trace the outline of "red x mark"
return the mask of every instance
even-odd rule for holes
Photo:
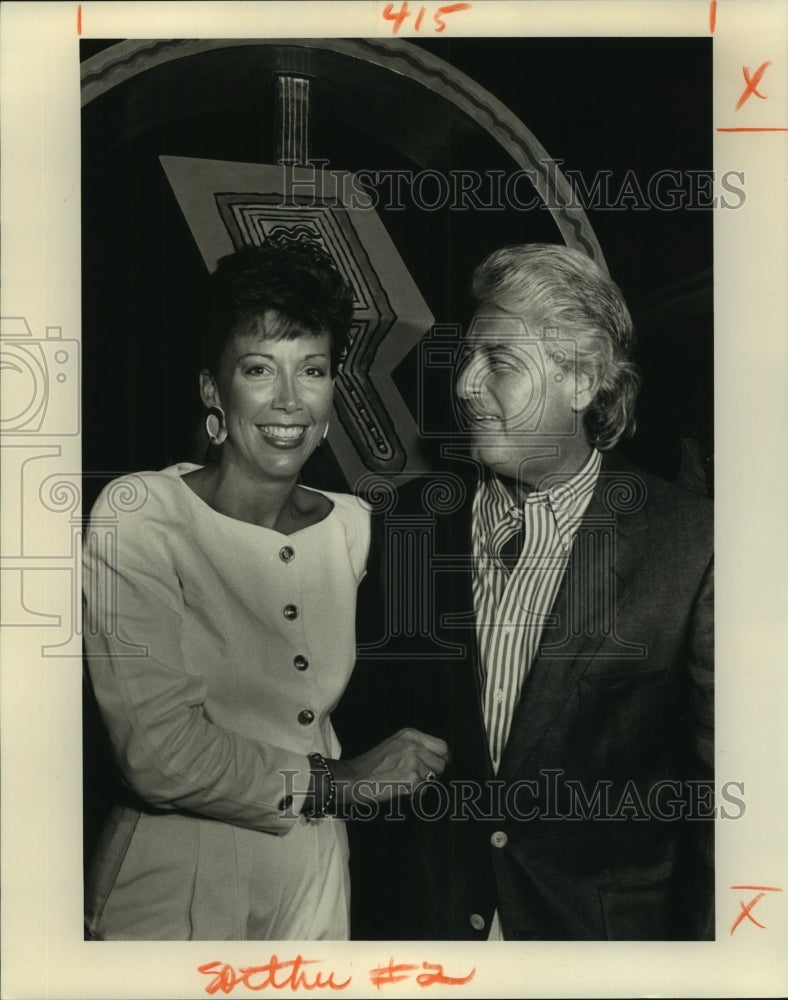
[[[739,902],[742,911],[738,916],[731,928],[730,933],[732,935],[741,922],[746,918],[763,930],[766,926],[761,924],[752,916],[751,911],[758,902],[765,896],[766,892],[776,891],[775,892],[783,891],[779,888],[766,886],[742,885],[734,885],[730,889],[739,890],[750,890],[759,893],[746,905],[740,901]]]
[[[771,62],[767,61],[762,64],[751,78],[749,67],[742,67],[744,78],[747,85],[735,107],[737,112],[741,107],[749,98],[753,94],[761,99],[767,99],[766,96],[758,92],[757,87],[764,73]]]

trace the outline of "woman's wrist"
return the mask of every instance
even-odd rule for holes
[[[354,801],[354,786],[359,777],[353,770],[352,766],[348,760],[329,759],[327,762],[331,769],[334,778],[335,792],[335,805],[337,813],[341,814],[347,805]]]
[[[308,792],[301,813],[308,819],[317,819],[335,815],[337,806],[337,789],[334,772],[332,766],[334,762],[327,760],[319,751],[307,754],[310,765],[310,782]]]

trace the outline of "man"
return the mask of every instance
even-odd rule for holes
[[[460,361],[456,390],[470,434],[471,483],[446,472],[440,490],[417,481],[381,513],[380,569],[372,561],[361,607],[359,668],[338,720],[348,748],[371,740],[384,714],[392,727],[415,725],[447,740],[453,759],[440,781],[429,780],[414,790],[409,810],[374,819],[360,808],[351,830],[355,937],[443,939],[713,939],[713,851],[712,517],[711,502],[635,469],[614,452],[617,441],[632,431],[639,376],[631,358],[634,341],[631,319],[619,290],[588,256],[562,246],[528,245],[499,249],[478,267],[472,283],[477,306]]]

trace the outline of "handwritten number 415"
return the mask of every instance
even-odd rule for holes
[[[382,15],[385,20],[392,22],[392,30],[395,35],[411,13],[408,2],[404,1],[395,12],[394,4],[390,3],[385,6]],[[437,33],[443,32],[447,26],[443,16],[469,9],[472,5],[468,3],[452,3],[454,4],[443,5],[433,12],[432,19],[434,23],[433,30]],[[422,5],[416,16],[413,28],[417,31],[421,30],[423,19],[427,9]]]

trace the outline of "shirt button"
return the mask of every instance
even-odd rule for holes
[[[312,723],[315,717],[314,712],[308,709],[304,709],[299,713],[298,718],[299,723],[303,725],[308,725]]]
[[[289,546],[285,546],[280,549],[279,556],[282,561],[286,563],[290,562],[294,557],[295,553],[293,548]]]
[[[303,671],[307,669],[309,665],[308,659],[304,656],[299,654],[294,657],[293,664],[296,669],[300,671]]]
[[[283,609],[283,613],[285,618],[289,620],[293,620],[297,618],[299,613],[297,606],[291,604],[287,604]]]
[[[495,700],[498,704],[502,703],[504,696],[503,690],[499,688],[495,693]]]
[[[480,914],[474,913],[470,917],[470,923],[473,929],[480,931],[484,929],[485,925],[485,920]]]
[[[508,835],[503,831],[495,831],[491,836],[491,842],[494,847],[498,848],[502,848],[508,843]]]
[[[287,795],[281,799],[278,805],[279,812],[284,812],[292,806],[293,802],[293,795]]]

